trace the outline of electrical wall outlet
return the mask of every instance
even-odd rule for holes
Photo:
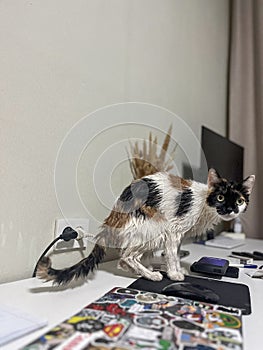
[[[54,239],[61,235],[63,231],[66,227],[70,227],[74,229],[75,231],[78,227],[79,228],[83,229],[86,233],[88,233],[89,225],[89,219],[85,218],[71,218],[67,219],[63,218],[65,219],[56,219],[55,224],[55,235]],[[76,249],[81,250],[86,249],[88,243],[88,239],[89,238],[85,237],[81,239],[73,239],[69,241],[59,240],[53,248],[57,251],[76,250]]]

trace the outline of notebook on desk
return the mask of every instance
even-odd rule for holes
[[[232,249],[239,246],[244,245],[245,243],[244,239],[234,239],[232,238],[219,235],[213,239],[212,239],[205,241],[205,245],[211,247],[221,248],[226,249]]]
[[[38,329],[47,325],[47,320],[40,318],[35,315],[29,314],[19,309],[12,307],[13,306],[0,305],[0,346],[1,346],[11,341],[27,334]]]
[[[186,350],[193,349],[226,350],[230,348],[242,349],[242,324],[241,313],[239,309],[225,308],[215,305],[154,293],[127,288],[116,287],[97,300],[86,307],[25,347],[24,350],[79,349],[119,349],[123,350],[134,349],[149,349]]]

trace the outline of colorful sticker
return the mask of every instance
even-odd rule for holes
[[[239,328],[241,327],[241,323],[239,318],[230,314],[221,313],[217,311],[212,311],[214,312],[208,312],[206,315],[207,328],[222,327],[235,328]]]
[[[176,319],[178,320],[173,320],[171,321],[171,325],[178,328],[186,330],[196,331],[203,332],[204,330],[204,328],[199,325],[193,323],[186,320],[180,319]]]
[[[116,293],[123,294],[126,296],[124,297],[131,296],[135,296],[139,294],[139,291],[131,289],[123,288],[117,288],[116,291]]]
[[[169,297],[155,293],[131,290],[118,287],[112,290],[93,303],[49,331],[27,346],[22,350],[60,350],[64,349],[107,350],[145,349],[155,350],[227,350],[242,350],[242,335],[240,310],[179,298]]]
[[[134,319],[135,324],[141,326],[145,328],[162,328],[167,325],[168,321],[164,318],[159,316],[145,316],[137,317],[137,315]]]
[[[115,324],[110,324],[105,326],[103,329],[103,330],[108,337],[113,338],[118,337],[121,333],[125,327],[124,326],[122,323],[113,323]]]

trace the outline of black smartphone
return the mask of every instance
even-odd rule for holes
[[[196,262],[193,263],[190,268],[192,272],[197,272],[214,275],[224,276],[227,270],[229,265],[229,261],[225,259],[212,257],[202,257],[201,259]]]

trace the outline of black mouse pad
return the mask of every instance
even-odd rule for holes
[[[214,292],[219,296],[219,300],[216,304],[238,308],[242,310],[242,314],[247,315],[251,314],[251,305],[249,287],[243,284],[227,282],[205,278],[201,278],[192,276],[185,276],[184,282],[188,282],[194,284],[198,284],[204,287],[209,289]],[[166,294],[161,290],[165,287],[172,283],[180,283],[181,281],[176,282],[171,280],[164,275],[163,280],[159,281],[151,281],[144,278],[140,278],[127,287],[131,288],[163,294]]]

